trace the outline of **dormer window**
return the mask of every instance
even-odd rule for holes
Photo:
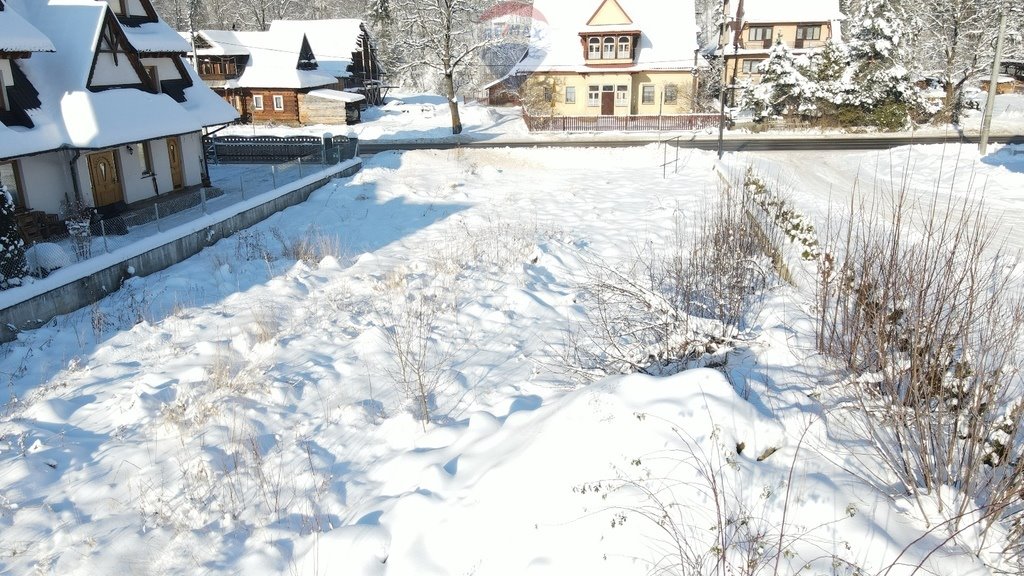
[[[602,58],[608,60],[617,58],[616,57],[615,39],[611,37],[605,37],[604,40],[604,49]]]
[[[618,51],[617,58],[622,59],[631,58],[631,42],[629,36],[620,36],[618,43]]]
[[[587,35],[581,34],[586,48],[586,58],[588,62],[594,63],[617,64],[628,64],[634,59],[634,48],[640,32],[632,32],[627,35],[620,32],[618,34],[598,35]]]

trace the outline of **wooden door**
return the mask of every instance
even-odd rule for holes
[[[98,207],[124,201],[123,191],[118,173],[114,149],[102,152],[91,154],[87,157],[94,198],[94,205]]]
[[[614,92],[610,91],[605,91],[601,93],[601,115],[614,115]]]
[[[180,141],[178,137],[172,137],[167,139],[167,148],[169,159],[172,184],[173,189],[177,189],[182,188],[183,184],[182,164],[180,146]]]

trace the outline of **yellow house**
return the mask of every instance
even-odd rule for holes
[[[675,115],[693,112],[697,83],[694,68],[707,65],[697,54],[696,31],[693,0],[680,0],[666,3],[649,0],[535,0],[531,40],[527,54],[506,79],[506,83],[519,87],[519,97],[528,113],[534,116],[609,117]]]
[[[840,11],[839,0],[724,0],[724,12],[727,20],[721,30],[722,55],[724,59],[724,80],[729,85],[747,80],[756,83],[761,79],[757,66],[767,59],[772,45],[778,38],[795,54],[809,54],[821,49],[830,38],[841,39],[840,22],[844,17]]]

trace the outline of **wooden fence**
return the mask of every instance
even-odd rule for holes
[[[594,131],[671,131],[676,130],[695,131],[718,127],[720,119],[719,114],[697,114],[650,116],[640,115],[618,116],[532,116],[524,114],[524,119],[530,131],[596,132]]]
[[[204,147],[209,163],[267,163],[284,162],[298,158],[320,155],[320,161],[335,163],[355,157],[357,149],[357,139],[343,136],[324,137],[312,136],[292,136],[288,137],[268,136],[220,136],[204,138]]]

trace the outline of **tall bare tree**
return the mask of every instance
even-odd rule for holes
[[[390,0],[390,11],[397,33],[393,40],[403,62],[401,70],[410,68],[432,72],[440,76],[442,93],[448,99],[453,135],[463,131],[456,94],[464,75],[479,63],[475,58],[476,54],[495,41],[486,37],[480,25],[480,16],[493,2],[489,0]]]
[[[1021,28],[1024,14],[1020,3],[1014,0],[922,0],[915,2],[904,2],[904,20],[914,26],[912,37],[919,65],[925,73],[936,74],[946,92],[945,118],[957,123],[964,106],[963,90],[971,82],[977,80],[990,69],[994,53],[994,47],[1000,14],[1007,13],[1010,17],[1008,29]]]

